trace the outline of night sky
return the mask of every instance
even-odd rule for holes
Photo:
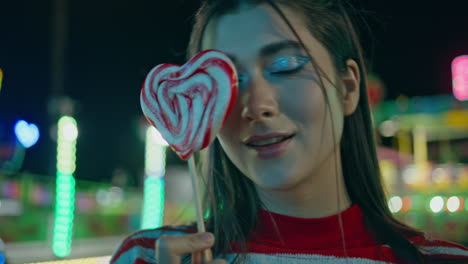
[[[139,93],[142,81],[149,70],[157,64],[165,62],[182,63],[190,29],[191,16],[199,5],[199,1],[179,0],[166,1],[120,0],[69,0],[66,55],[64,63],[65,81],[65,93],[78,103],[75,117],[79,123],[79,136],[77,148],[77,179],[108,181],[116,168],[123,168],[135,179],[141,176],[144,162],[144,146],[140,135],[141,109],[139,103]],[[451,93],[450,63],[454,57],[468,53],[468,1],[370,1],[354,1],[363,11],[371,31],[363,34],[365,52],[372,66],[370,70],[380,76],[385,84],[388,99],[393,99],[402,93],[410,96],[444,94]],[[49,132],[52,121],[47,112],[47,103],[51,95],[51,77],[52,1],[34,0],[0,1],[0,67],[4,72],[3,88],[0,93],[0,144],[4,143],[13,132],[12,128],[15,121],[20,118],[38,124],[42,137],[37,145],[28,150],[22,170],[40,174],[54,175],[54,164],[55,146],[50,139]]]

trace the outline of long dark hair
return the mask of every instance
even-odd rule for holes
[[[343,73],[347,71],[346,60],[351,59],[357,62],[360,72],[360,97],[358,105],[354,113],[345,117],[343,133],[340,144],[344,180],[347,191],[353,204],[357,204],[363,211],[365,220],[375,238],[379,243],[389,245],[398,256],[413,263],[424,263],[423,255],[418,248],[409,241],[409,237],[423,235],[422,233],[400,222],[393,217],[387,205],[386,198],[382,185],[377,157],[370,110],[366,90],[366,73],[361,46],[351,18],[353,8],[343,1],[333,0],[210,0],[204,2],[196,15],[187,54],[189,59],[201,50],[202,37],[207,24],[212,19],[241,8],[242,4],[256,5],[262,3],[267,3],[281,16],[298,39],[306,52],[311,55],[280,7],[288,7],[302,14],[310,31],[327,49],[333,59],[337,72]],[[257,212],[262,205],[252,181],[243,175],[227,156],[216,139],[211,146],[195,157],[206,180],[205,208],[207,216],[207,229],[214,233],[217,241],[213,249],[214,255],[222,256],[225,252],[229,252],[232,241],[241,242],[242,250],[247,251],[245,242],[249,234],[256,226]],[[314,67],[320,72],[320,68],[314,62]],[[326,93],[322,83],[322,91],[327,99]]]

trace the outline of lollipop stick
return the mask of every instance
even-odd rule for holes
[[[204,219],[202,210],[201,205],[200,189],[199,187],[198,176],[193,155],[189,158],[189,167],[192,183],[194,199],[195,203],[197,222],[197,226],[198,232],[206,232],[206,231],[204,223]],[[211,249],[207,249],[203,252],[204,260],[205,261],[212,261],[212,254]]]

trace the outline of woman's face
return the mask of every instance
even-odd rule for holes
[[[205,32],[202,45],[202,49],[218,49],[229,55],[235,63],[239,77],[239,96],[235,105],[218,136],[222,147],[230,159],[243,173],[261,188],[273,190],[288,189],[315,177],[329,177],[333,175],[320,175],[321,165],[333,154],[341,136],[343,124],[343,114],[342,105],[337,89],[343,87],[335,71],[330,55],[322,44],[318,42],[302,22],[299,16],[290,10],[283,9],[287,16],[312,55],[312,58],[307,57],[307,53],[302,50],[297,39],[280,16],[265,4],[222,16],[210,22]],[[315,71],[311,59],[315,61],[328,77],[330,81],[322,75],[322,79],[328,96],[331,109],[331,115],[320,85],[319,73]]]

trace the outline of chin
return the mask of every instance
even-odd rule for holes
[[[261,188],[266,190],[277,191],[285,190],[289,189],[293,187],[297,184],[297,180],[296,179],[295,181],[293,177],[284,176],[287,175],[292,175],[290,174],[284,173],[286,174],[270,173],[272,174],[262,175],[258,175],[255,179],[254,181],[257,186]]]

